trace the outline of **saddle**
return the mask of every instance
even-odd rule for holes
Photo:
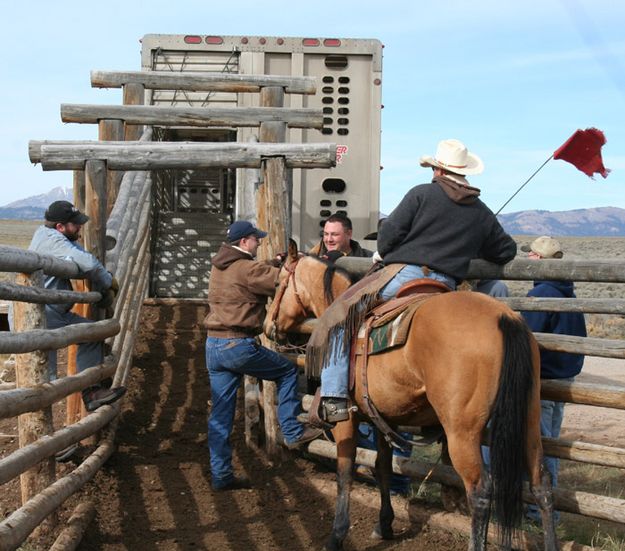
[[[396,297],[373,308],[367,315],[364,322],[352,341],[352,356],[350,362],[350,382],[352,381],[354,368],[353,364],[357,355],[365,354],[365,345],[367,355],[376,354],[397,346],[405,344],[414,312],[422,305],[424,301],[436,294],[451,290],[441,282],[424,278],[410,281],[400,288]]]
[[[395,298],[379,305],[372,309],[367,315],[357,334],[353,337],[350,358],[349,381],[349,388],[353,390],[355,383],[356,362],[357,356],[362,356],[362,378],[365,408],[365,412],[390,445],[403,449],[409,449],[413,446],[429,444],[440,436],[439,430],[432,440],[428,438],[420,443],[405,439],[389,426],[379,413],[369,396],[367,374],[368,357],[397,346],[403,345],[406,341],[414,313],[425,301],[442,292],[450,291],[449,287],[437,281],[425,278],[411,281],[401,287]]]

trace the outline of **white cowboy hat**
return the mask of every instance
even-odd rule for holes
[[[484,166],[482,161],[477,155],[470,153],[464,144],[458,140],[454,139],[449,139],[439,142],[435,157],[423,156],[420,159],[420,165],[424,167],[430,166],[440,168],[461,175],[473,175],[480,174],[483,170]]]

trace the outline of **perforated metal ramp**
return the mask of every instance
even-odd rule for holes
[[[207,294],[211,258],[217,251],[225,238],[230,218],[225,214],[190,212],[160,212],[156,223],[152,262],[152,276],[151,295],[158,297],[191,298],[206,298]]]

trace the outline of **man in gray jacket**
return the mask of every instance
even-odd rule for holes
[[[99,305],[110,306],[118,289],[117,282],[96,257],[83,249],[77,242],[82,226],[90,219],[67,201],[55,201],[46,209],[44,225],[38,227],[33,236],[29,249],[36,252],[54,256],[60,259],[72,261],[77,265],[84,277],[92,282],[92,290],[103,293],[103,300]],[[83,390],[82,396],[86,409],[91,412],[101,406],[115,402],[125,393],[125,387],[109,388],[101,383]],[[47,329],[55,329],[78,323],[94,323],[72,312],[73,303],[45,305]],[[103,342],[89,342],[78,344],[77,369],[79,373],[90,367],[102,364],[103,356]],[[44,286],[49,289],[72,290],[70,279],[53,276],[46,276]],[[57,354],[55,349],[49,353],[48,363],[50,380],[57,379]]]

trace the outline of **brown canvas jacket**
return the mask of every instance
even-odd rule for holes
[[[208,300],[209,311],[204,320],[204,325],[210,336],[242,337],[260,334],[266,311],[267,298],[274,295],[278,279],[279,269],[266,262],[254,260],[249,254],[228,244],[223,244],[212,260],[212,267],[209,281]]]

